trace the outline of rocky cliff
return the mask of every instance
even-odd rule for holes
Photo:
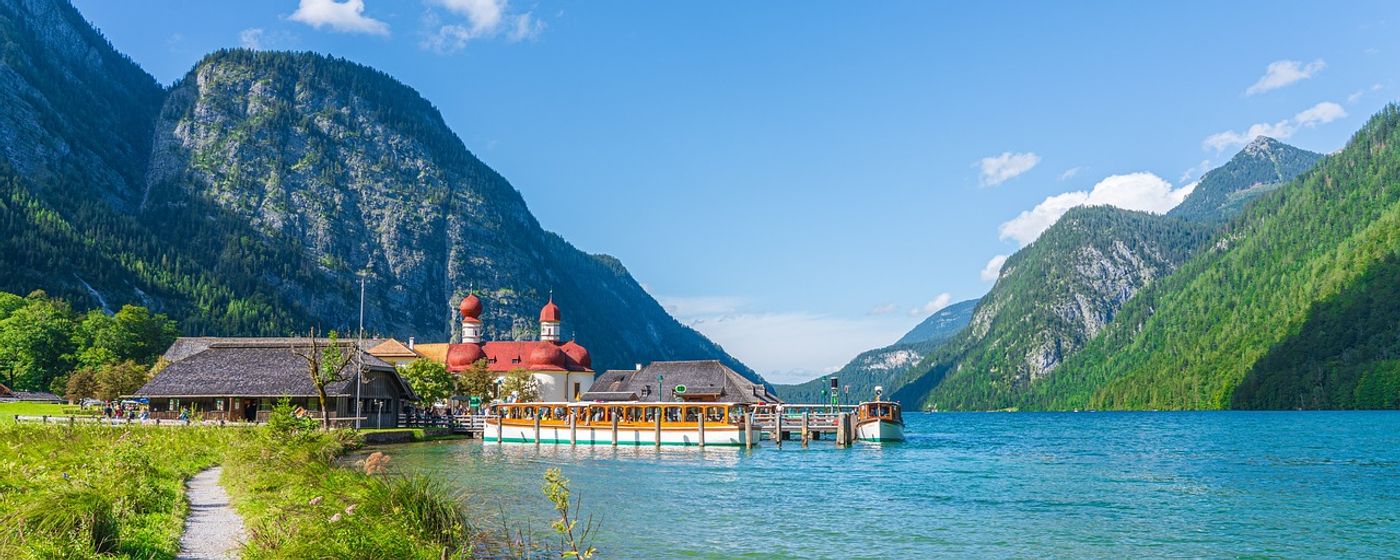
[[[8,108],[0,118],[0,226],[6,234],[0,288],[23,293],[40,287],[86,307],[138,302],[172,314],[189,335],[283,335],[316,324],[326,329],[354,329],[361,273],[366,280],[366,327],[375,334],[447,341],[456,325],[450,309],[472,286],[485,301],[488,335],[498,338],[534,337],[539,309],[551,294],[564,310],[564,333],[591,348],[596,368],[616,368],[653,360],[718,358],[755,380],[756,375],[709,340],[670,317],[611,256],[585,254],[539,225],[514,186],[469,152],[432,105],[414,90],[371,68],[316,54],[223,51],[209,55],[167,90],[113,48],[66,3],[50,0],[0,0],[0,27],[6,55],[0,67],[0,89]]]

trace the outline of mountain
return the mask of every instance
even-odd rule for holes
[[[1123,309],[1116,324],[1062,367],[1064,376],[1095,390],[1075,395],[1075,406],[1128,409],[1191,408],[1393,408],[1400,404],[1400,313],[1395,291],[1400,279],[1400,108],[1392,104],[1373,117],[1343,148],[1294,181],[1261,198],[1228,223],[1212,244],[1175,274],[1149,289]]]
[[[1083,407],[1081,395],[1097,387],[1091,382],[1065,375],[1058,368],[1114,323],[1121,309],[1152,284],[1171,275],[1228,225],[1228,217],[1239,213],[1249,202],[1299,175],[1323,156],[1262,137],[1249,144],[1224,165],[1205,174],[1189,196],[1165,216],[1126,211],[1110,207],[1072,209],[1033,243],[1008,259],[1000,279],[974,312],[972,327],[930,355],[897,380],[896,398],[942,409],[1063,408]]]
[[[596,369],[630,367],[638,361],[718,358],[754,381],[760,378],[712,342],[670,317],[612,256],[586,254],[538,224],[515,187],[468,151],[428,100],[382,72],[343,60],[309,53],[222,51],[209,55],[167,90],[116,50],[67,3],[52,0],[0,0],[0,96],[6,107],[0,122],[0,290],[22,293],[41,288],[82,308],[138,303],[169,314],[190,335],[284,335],[313,326],[352,331],[358,318],[359,272],[366,271],[366,329],[382,335],[447,340],[456,326],[453,305],[472,287],[484,301],[488,336],[503,338],[534,336],[539,309],[551,295],[564,311],[564,332],[590,348]]]
[[[1212,221],[1227,218],[1239,213],[1248,201],[1277,188],[1315,165],[1322,155],[1285,144],[1268,137],[1260,136],[1248,144],[1226,164],[1205,174],[1190,195],[1166,215],[1187,219]]]
[[[1049,378],[1067,356],[1073,354],[1113,320],[1119,308],[1141,289],[1174,270],[1208,239],[1206,227],[1179,219],[1103,206],[1072,208],[1034,242],[1008,258],[993,289],[979,301],[968,328],[909,371],[915,376],[895,396],[908,402],[925,402],[940,409],[991,409],[1017,407],[1029,388]]]
[[[931,315],[912,329],[897,341],[895,345],[934,341],[942,341],[950,338],[959,332],[969,323],[973,311],[978,303],[979,299],[974,299],[956,303],[948,306]]]
[[[888,391],[895,390],[891,383],[904,369],[914,364],[965,328],[969,322],[977,300],[969,300],[953,304],[933,314],[912,329],[893,345],[861,353],[832,375],[837,377],[843,387],[849,386],[852,397],[859,399],[871,397],[876,386],[882,386]],[[824,403],[830,397],[824,397],[823,390],[829,388],[828,376],[822,376],[804,383],[775,386],[776,393],[787,402],[802,403]]]

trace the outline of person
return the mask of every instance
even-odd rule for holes
[[[183,421],[187,421],[189,418],[187,410],[182,408],[178,417],[178,420]]]

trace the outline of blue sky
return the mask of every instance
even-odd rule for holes
[[[1001,3],[955,6],[931,2],[785,2],[741,3],[380,0],[335,4],[329,0],[224,2],[75,0],[78,7],[118,47],[168,85],[210,50],[238,47],[326,52],[385,70],[432,100],[471,150],[513,182],[542,223],[587,251],[614,254],[676,315],[776,382],[802,380],[838,367],[859,351],[888,344],[938,306],[982,295],[995,278],[995,257],[1011,254],[1073,204],[1110,204],[1161,212],[1180,199],[1204,170],[1223,162],[1254,134],[1271,134],[1300,147],[1326,152],[1338,149],[1367,118],[1400,91],[1400,4],[1389,2],[1089,3],[1050,6]]]

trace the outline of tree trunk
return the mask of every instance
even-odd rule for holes
[[[318,397],[321,410],[321,417],[323,425],[323,430],[329,430],[330,428],[327,404],[327,396],[323,385],[317,384]]]

